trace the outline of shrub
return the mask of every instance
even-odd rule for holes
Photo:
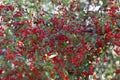
[[[90,2],[86,5],[85,3],[78,0],[44,0],[46,1],[38,0],[26,0],[28,1],[23,0],[19,1],[20,0],[11,0],[11,3],[7,0],[1,0],[0,11],[1,18],[0,27],[0,66],[0,79],[3,80],[77,80],[100,79],[100,80],[107,79],[116,79],[116,80],[120,78],[120,60],[120,26],[119,21],[120,17],[119,10],[119,2],[110,0],[99,0],[96,2]],[[96,6],[100,6],[95,11],[91,11],[90,6]],[[103,3],[98,3],[100,1]]]

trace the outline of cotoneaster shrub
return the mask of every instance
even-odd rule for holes
[[[114,80],[118,80],[120,77],[120,25],[119,21],[120,17],[119,10],[119,2],[112,0],[97,0],[103,2],[102,6],[96,11],[89,11],[89,6],[87,12],[84,11],[85,3],[78,0],[44,0],[46,1],[40,0],[11,0],[10,2],[6,0],[2,0],[2,2],[0,5],[0,20],[1,18],[0,25],[0,79],[3,80],[89,80],[93,79],[95,80],[100,79],[109,80],[107,79]],[[99,2],[92,2],[87,5],[99,5]]]

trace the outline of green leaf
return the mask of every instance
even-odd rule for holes
[[[68,71],[65,69],[63,69],[63,72],[67,75],[68,75]]]

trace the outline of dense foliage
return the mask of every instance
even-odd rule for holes
[[[119,0],[89,0],[86,3],[81,0],[1,0],[0,9],[0,80],[93,80],[91,79],[98,80],[116,80],[120,79],[120,17],[119,4]]]

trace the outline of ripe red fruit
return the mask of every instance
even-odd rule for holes
[[[9,10],[14,11],[14,6],[10,5],[7,6]]]
[[[24,15],[22,13],[18,11],[19,12],[17,12],[12,16],[15,17],[22,17]]]

